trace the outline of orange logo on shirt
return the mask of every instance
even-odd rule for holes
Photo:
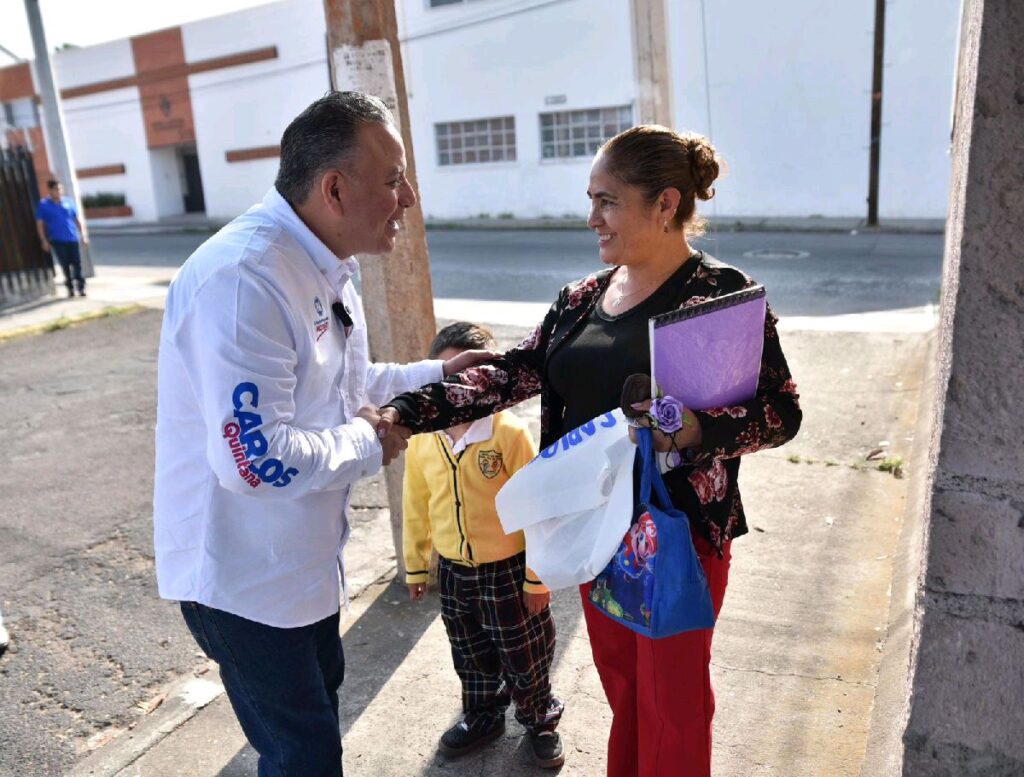
[[[502,453],[492,450],[484,450],[479,452],[478,457],[478,462],[481,473],[489,479],[496,477],[501,470],[503,461]]]

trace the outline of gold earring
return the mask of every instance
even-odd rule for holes
[[[666,221],[663,226],[663,230],[666,235],[669,231],[668,222]]]

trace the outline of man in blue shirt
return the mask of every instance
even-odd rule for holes
[[[85,296],[85,280],[82,273],[79,240],[88,243],[74,203],[70,198],[65,198],[62,184],[57,179],[50,179],[47,184],[49,192],[49,196],[40,200],[37,209],[37,229],[44,250],[55,254],[62,268],[69,297],[74,296],[74,289],[76,285],[80,296]]]

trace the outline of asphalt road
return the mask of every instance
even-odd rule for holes
[[[766,286],[772,306],[781,315],[813,316],[895,310],[932,304],[938,301],[943,245],[942,235],[730,232],[706,236],[695,244],[724,261],[740,267]],[[434,296],[452,298],[546,302],[553,299],[562,285],[599,268],[595,236],[585,231],[502,230],[432,230],[428,235]],[[98,265],[178,266],[208,235],[191,233],[166,235],[96,236],[93,241],[93,260]]]

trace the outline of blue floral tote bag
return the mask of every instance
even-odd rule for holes
[[[638,430],[638,453],[641,458],[640,499],[634,510],[633,520],[613,558],[593,582],[590,593],[591,603],[606,615],[626,627],[649,638],[663,638],[687,631],[714,627],[715,620],[710,594],[703,570],[694,548],[687,515],[672,506],[655,458],[651,431],[645,427]]]

